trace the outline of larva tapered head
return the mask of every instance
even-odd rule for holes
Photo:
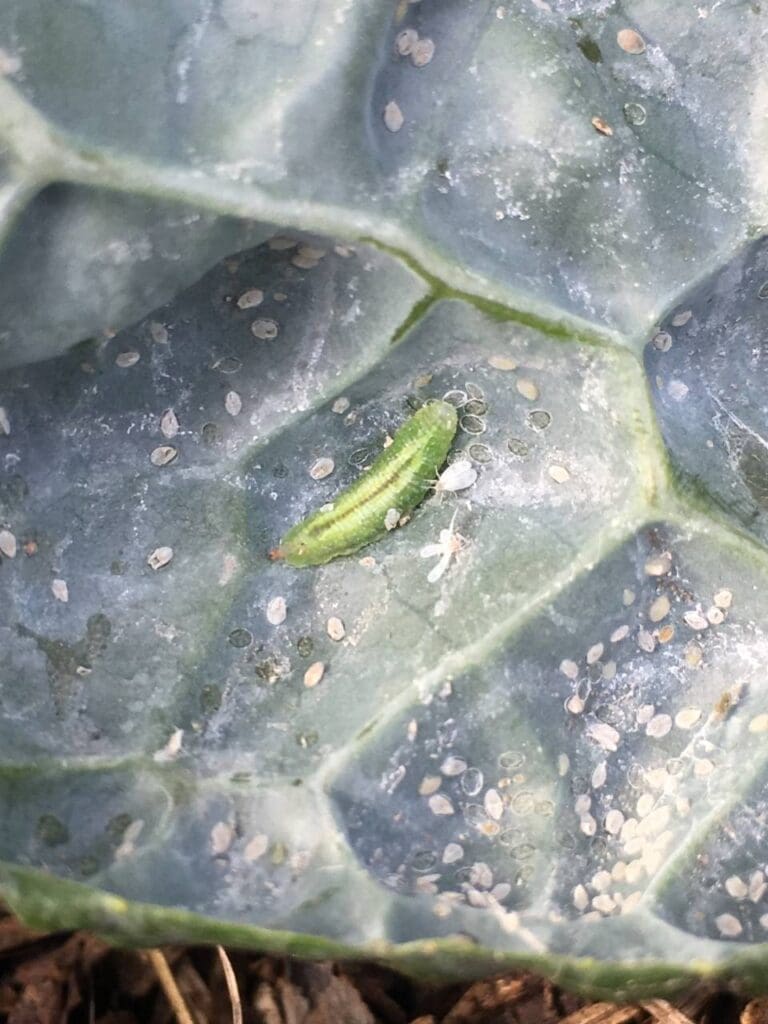
[[[288,565],[301,568],[319,564],[330,559],[322,559],[318,557],[316,550],[305,542],[294,527],[285,537],[282,541],[279,549],[281,558]]]
[[[458,416],[456,408],[449,403],[442,400],[437,400],[432,402],[428,402],[419,412],[428,415],[431,421],[438,427],[450,433],[451,440],[456,431],[458,423]]]

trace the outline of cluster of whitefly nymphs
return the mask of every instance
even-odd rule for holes
[[[750,868],[715,876],[714,886],[727,902],[710,901],[716,912],[698,921],[683,919],[659,888],[670,859],[698,854],[693,834],[702,818],[731,798],[738,766],[734,749],[758,748],[768,730],[758,666],[747,647],[765,643],[755,623],[737,612],[740,591],[753,589],[740,572],[738,581],[705,583],[692,568],[704,546],[701,539],[672,537],[664,527],[648,530],[595,570],[579,607],[579,583],[572,586],[510,642],[496,661],[442,682],[437,690],[391,722],[386,742],[377,739],[363,761],[375,796],[346,776],[339,781],[336,795],[357,853],[385,884],[400,892],[433,897],[433,912],[444,918],[457,906],[492,908],[502,925],[516,929],[522,921],[589,921],[630,913],[643,904],[697,932],[734,940],[743,934],[743,904],[752,905],[757,929],[768,929],[767,849],[753,855]]]

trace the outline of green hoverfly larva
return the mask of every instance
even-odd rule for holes
[[[352,553],[384,535],[419,504],[435,481],[439,469],[445,461],[457,428],[457,411],[445,401],[434,401],[423,406],[397,431],[392,442],[357,480],[335,498],[331,506],[325,506],[309,515],[286,534],[279,548],[270,553],[273,559],[283,559],[290,565],[298,567],[318,565]]]

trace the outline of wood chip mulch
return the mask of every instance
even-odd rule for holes
[[[727,992],[701,989],[675,1005],[655,999],[632,1007],[585,1001],[532,974],[516,973],[481,982],[435,986],[419,983],[371,964],[310,963],[217,948],[175,947],[144,951],[118,950],[85,932],[46,935],[30,931],[10,916],[0,916],[0,1024],[573,1024],[768,1024],[768,998],[749,1000]]]

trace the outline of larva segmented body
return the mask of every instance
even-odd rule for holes
[[[388,532],[391,527],[393,509],[401,516],[409,512],[425,497],[447,455],[457,429],[457,414],[454,406],[442,401],[436,401],[422,407],[397,431],[391,445],[380,454],[368,470],[334,500],[332,507],[316,510],[289,531],[272,557],[285,559],[288,564],[299,567],[317,565],[354,552]]]

